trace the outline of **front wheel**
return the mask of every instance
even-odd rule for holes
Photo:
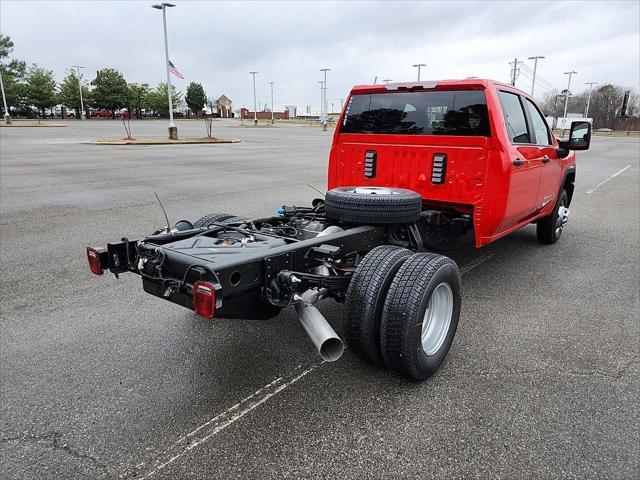
[[[381,324],[381,351],[385,364],[392,369],[411,379],[424,380],[434,374],[445,358],[451,345],[456,331],[461,308],[461,279],[459,269],[453,260],[444,256],[425,253],[418,253],[408,258],[399,269],[391,284],[383,309]]]
[[[561,235],[564,227],[567,224],[570,212],[568,206],[568,196],[566,190],[562,189],[562,190],[552,214],[539,220],[537,223],[536,228],[537,238],[538,242],[545,244],[553,244],[557,242]]]

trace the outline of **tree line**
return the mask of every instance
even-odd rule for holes
[[[61,83],[56,82],[53,72],[34,64],[28,66],[24,61],[10,58],[14,45],[10,37],[0,35],[0,72],[2,76],[7,104],[11,111],[30,115],[34,106],[40,115],[45,116],[45,111],[59,104],[72,109],[79,113],[81,109],[80,87],[85,110],[92,108],[109,110],[114,118],[118,110],[126,108],[131,117],[141,118],[143,110],[167,116],[169,108],[167,82],[161,82],[154,89],[147,83],[127,82],[122,73],[115,69],[105,68],[97,71],[94,79],[89,82],[83,79],[79,80],[75,70],[69,69]],[[186,105],[194,114],[200,112],[208,101],[206,94],[201,84],[192,82],[188,85],[185,96],[172,85],[172,101],[174,108],[180,108]]]
[[[640,97],[637,92],[631,91],[626,107],[626,111],[622,111],[623,102],[626,89],[620,86],[609,84],[604,84],[592,90],[590,101],[588,90],[575,94],[569,92],[568,113],[586,113],[586,106],[589,99],[588,117],[593,119],[593,128],[609,128],[615,130],[640,130]],[[566,89],[559,92],[555,90],[545,93],[541,107],[546,116],[562,117],[564,113],[564,108],[567,91]]]

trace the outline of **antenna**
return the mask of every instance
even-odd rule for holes
[[[322,191],[310,184],[307,184],[308,187],[314,190],[320,194],[324,197],[325,197],[326,193],[323,193]]]
[[[171,230],[171,226],[165,209],[157,193],[155,192],[153,192],[164,214],[167,224],[167,229],[170,230]]]

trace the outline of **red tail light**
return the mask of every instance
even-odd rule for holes
[[[205,318],[212,319],[215,313],[215,292],[214,287],[211,283],[203,281],[196,281],[193,288],[193,299],[194,309],[197,314]]]
[[[101,266],[100,257],[98,252],[96,249],[89,247],[86,248],[87,257],[92,274],[93,273],[96,275],[103,275],[103,270]]]

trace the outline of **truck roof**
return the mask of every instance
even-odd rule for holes
[[[401,90],[434,89],[437,90],[447,90],[453,87],[472,90],[489,88],[495,86],[506,87],[511,89],[520,90],[506,83],[488,79],[484,79],[474,78],[472,79],[456,79],[434,80],[407,82],[396,82],[385,84],[361,85],[355,85],[350,92],[355,94],[362,93],[380,93],[391,92]]]

